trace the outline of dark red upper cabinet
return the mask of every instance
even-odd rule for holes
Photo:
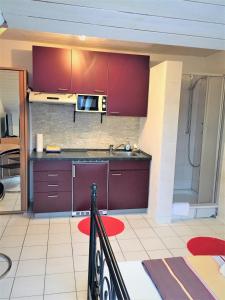
[[[108,115],[128,116],[132,116],[141,117],[147,115],[148,89],[149,83],[149,57],[147,56],[109,53],[108,78]]]
[[[108,53],[101,52],[87,51],[72,50],[72,91],[76,93],[86,94],[107,94],[108,80]]]
[[[71,83],[72,65],[72,61],[71,50],[69,49],[55,48],[49,47],[33,46],[33,90],[52,93],[66,93],[71,91]]]

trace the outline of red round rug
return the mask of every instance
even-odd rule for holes
[[[112,236],[119,234],[123,231],[125,227],[123,222],[113,217],[107,216],[101,216],[102,221],[104,225],[106,232],[109,237]],[[90,235],[90,217],[88,217],[78,223],[78,229],[83,233],[87,235]]]
[[[197,238],[192,238],[192,239],[188,241],[187,246],[188,250],[194,255],[221,255],[221,256],[225,255],[225,240],[217,239],[219,238],[207,237],[195,237]]]

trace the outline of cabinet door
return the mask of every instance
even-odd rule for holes
[[[109,71],[108,94],[108,115],[131,116],[146,116],[147,114],[148,88],[149,82],[149,57],[147,56],[134,55],[118,54],[114,54],[110,53],[109,56]]]
[[[148,204],[148,197],[149,175],[149,170],[124,170],[122,171],[110,171],[109,178],[109,204],[108,206],[110,210],[123,209],[147,208]]]
[[[52,93],[59,92],[63,93],[70,92],[71,88],[71,72],[72,68],[71,63],[71,50],[67,49],[47,47],[33,46],[33,87],[34,91],[39,91]]]
[[[34,193],[34,202],[33,209],[34,213],[56,212],[72,211],[72,200],[71,202],[72,197],[72,193],[70,192],[40,192],[42,193],[36,192],[38,193]]]
[[[73,92],[77,93],[86,94],[107,94],[108,76],[108,54],[106,53],[90,51],[86,51],[72,50],[72,88]]]
[[[108,163],[82,163],[80,164],[75,164],[73,167],[75,168],[74,172],[75,176],[73,179],[73,210],[76,211],[90,210],[91,198],[91,187],[92,183],[97,183],[97,205],[98,209],[107,209],[107,183]]]

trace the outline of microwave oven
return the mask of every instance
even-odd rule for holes
[[[81,94],[77,94],[76,105],[76,111],[79,112],[96,112],[105,113],[107,108],[107,96],[105,95],[97,95]]]

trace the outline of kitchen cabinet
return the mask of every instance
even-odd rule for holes
[[[86,51],[72,50],[72,91],[76,93],[85,94],[107,94],[108,84],[108,53],[91,51]]]
[[[90,201],[91,187],[92,183],[97,183],[97,205],[98,209],[107,209],[107,189],[108,175],[107,177],[108,171],[108,162],[97,162],[91,163],[93,162],[88,163],[75,163],[73,166],[73,211],[85,211],[90,210]]]
[[[33,211],[36,213],[53,212],[68,211],[72,211],[72,163],[69,161],[59,161],[40,161],[34,162],[33,167],[33,179],[34,200]]]
[[[147,115],[148,92],[149,80],[149,56],[132,55],[124,54],[109,53],[108,74],[108,109],[107,114],[117,116],[131,116],[142,117]]]
[[[110,116],[131,116],[142,117],[147,115],[148,92],[149,80],[149,57],[147,56],[90,51],[36,46],[33,46],[33,90],[37,91],[53,93],[69,93],[92,94],[104,94],[108,95],[108,105],[107,114]]]
[[[109,165],[109,194],[108,209],[110,210],[129,209],[133,209],[148,208],[149,177],[149,161],[112,161]]]
[[[50,159],[52,160],[38,160],[33,162],[33,186],[34,194],[33,211],[36,213],[72,211],[90,211],[90,201],[91,187],[92,183],[97,183],[97,207],[101,210],[107,210],[136,209],[147,208],[148,204],[149,176],[150,160],[120,160],[85,162],[75,162],[63,160]]]
[[[36,91],[46,92],[53,93],[67,93],[71,92],[71,87],[72,65],[72,50],[70,49],[57,48],[49,47],[33,46],[33,90]]]

